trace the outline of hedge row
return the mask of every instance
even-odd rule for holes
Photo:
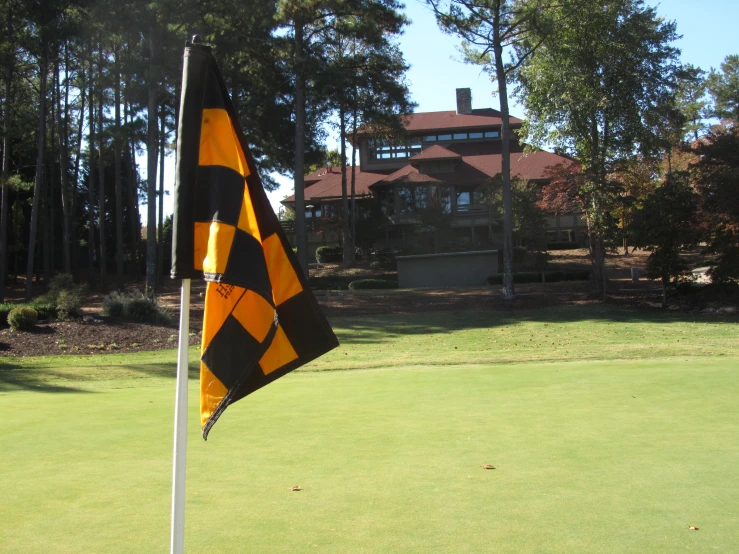
[[[589,280],[591,275],[591,270],[578,270],[574,271],[554,271],[544,272],[544,282],[550,283],[550,282],[573,281]],[[542,272],[517,272],[513,274],[514,283],[520,284],[531,283],[537,283],[542,282]],[[503,283],[503,273],[493,275],[489,276],[487,280],[489,285],[499,285]]]
[[[338,246],[321,246],[316,249],[316,262],[321,263],[340,262],[343,258],[342,248]]]
[[[349,290],[372,289],[393,289],[398,288],[398,282],[381,279],[362,279],[360,280],[354,281],[349,284]]]
[[[575,242],[565,241],[556,241],[547,243],[547,250],[568,250],[582,248],[579,244]]]
[[[4,324],[7,323],[9,313],[14,309],[23,307],[24,308],[33,308],[38,314],[38,319],[42,320],[53,319],[57,317],[56,307],[52,302],[36,301],[22,304],[6,303],[0,304],[0,324]]]

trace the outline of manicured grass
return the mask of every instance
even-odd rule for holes
[[[196,381],[191,382],[186,546],[189,552],[334,552],[338,553],[517,552],[739,552],[739,362],[737,325],[730,320],[685,320],[671,313],[642,319],[650,313],[602,308],[510,314],[470,312],[335,321],[343,347],[302,371],[293,373],[228,409],[206,443],[199,438]],[[0,453],[0,552],[165,552],[168,547],[173,397],[172,352],[140,354],[13,360],[0,369]],[[292,485],[302,485],[302,492],[288,492]],[[639,340],[655,345],[638,349]],[[550,362],[530,361],[537,354]],[[333,371],[347,367],[364,371]]]

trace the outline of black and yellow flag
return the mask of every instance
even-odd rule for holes
[[[203,278],[207,281],[201,355],[201,419],[204,437],[227,406],[337,346],[338,342],[308,286],[290,246],[265,194],[219,70],[208,47],[190,44],[185,50],[178,140],[172,266],[172,279]]]

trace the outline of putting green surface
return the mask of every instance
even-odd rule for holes
[[[187,552],[334,553],[522,552],[739,552],[739,359],[727,351],[738,345],[735,322],[709,322],[724,339],[718,355],[637,357],[623,348],[624,360],[518,361],[455,364],[439,347],[439,363],[408,364],[398,347],[410,334],[368,327],[374,339],[365,341],[350,321],[335,322],[344,345],[315,369],[332,369],[342,356],[368,365],[355,371],[310,371],[293,373],[229,408],[214,428],[207,443],[200,438],[197,416],[197,382],[191,382],[186,517]],[[170,352],[138,356],[17,361],[0,370],[0,417],[0,552],[164,552],[168,550],[174,386]],[[479,345],[468,325],[455,330],[449,314],[434,314],[425,321],[469,356]],[[664,322],[632,322],[619,331],[654,333],[657,324],[666,342],[695,322],[668,319]],[[531,325],[541,325],[555,314],[543,313]],[[490,326],[477,325],[481,342]],[[615,325],[612,317],[588,325]],[[390,363],[397,352],[402,362]],[[374,367],[384,355],[384,367]]]

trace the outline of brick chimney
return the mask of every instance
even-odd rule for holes
[[[471,92],[471,88],[457,88],[456,91],[457,111],[456,109],[457,114],[472,114]]]

